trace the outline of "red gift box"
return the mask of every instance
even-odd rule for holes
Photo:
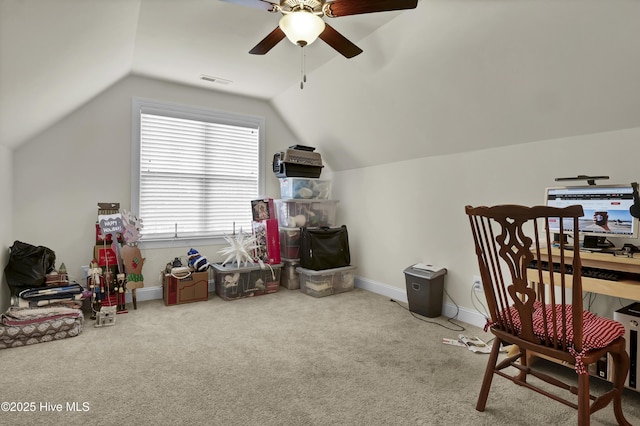
[[[253,233],[256,237],[256,241],[257,247],[254,252],[256,259],[261,260],[266,263],[273,264],[279,264],[281,261],[280,245],[278,225],[277,219],[268,219],[270,220],[256,221],[252,222]]]
[[[103,267],[108,264],[110,266],[117,265],[117,258],[116,254],[111,247],[111,243],[107,245],[96,245],[94,248],[94,258],[98,263],[99,266]]]

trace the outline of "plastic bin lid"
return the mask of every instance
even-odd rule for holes
[[[286,203],[297,204],[310,204],[314,203],[321,204],[336,204],[340,201],[339,200],[327,199],[299,199],[295,198],[297,199],[276,199],[275,201],[278,203],[282,202]]]
[[[286,232],[300,231],[300,227],[294,227],[278,226],[279,230],[288,231]]]
[[[438,267],[430,264],[421,263],[417,263],[408,267],[404,270],[404,273],[410,275],[423,278],[432,279],[438,277],[447,273],[447,269]]]
[[[236,263],[228,263],[224,265],[217,263],[212,263],[211,265],[215,271],[222,273],[233,272],[240,272],[240,273],[258,270],[270,270],[269,266],[274,270],[282,267],[284,265],[282,263],[276,264],[265,264],[263,268],[259,264],[253,263],[249,263],[245,266],[241,266]]]
[[[353,265],[341,267],[319,270],[313,270],[300,267],[296,267],[296,272],[301,274],[310,276],[325,275],[342,272],[349,271],[357,269],[357,267]]]

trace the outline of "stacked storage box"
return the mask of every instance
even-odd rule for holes
[[[291,178],[281,178],[280,181],[281,199],[319,199],[326,200],[330,198],[331,190],[331,180],[315,178],[304,178],[295,177]]]
[[[297,271],[299,275],[301,291],[313,297],[322,297],[352,290],[354,287],[354,274],[355,266],[348,266],[321,270],[317,271],[298,267]]]
[[[353,271],[355,267],[348,266],[320,271],[309,270],[300,267],[300,247],[301,227],[336,227],[336,213],[338,201],[331,199],[331,181],[327,179],[292,177],[280,178],[281,199],[275,201],[280,233],[280,240],[281,256],[284,264],[282,286],[289,289],[300,289],[305,293],[316,297],[320,297],[353,289]]]
[[[252,214],[252,229],[253,235],[256,239],[256,247],[251,256],[253,260],[247,263],[217,264],[211,264],[214,276],[216,294],[224,300],[232,300],[278,292],[282,266],[280,252],[278,221],[275,213],[274,200],[270,198],[251,200]]]
[[[254,253],[254,258],[259,261],[270,264],[280,264],[281,262],[278,222],[275,216],[274,204],[273,199],[267,198],[268,199],[254,200],[251,202],[253,219],[252,224],[252,230],[256,239],[257,246]]]
[[[255,296],[277,292],[280,284],[280,277],[282,264],[273,265],[265,264],[264,268],[260,266],[240,266],[236,265],[226,266],[218,264],[212,264],[215,282],[215,289],[218,296],[225,300],[232,300],[242,298]]]
[[[300,289],[299,276],[295,269],[299,266],[300,248],[300,228],[290,227],[280,227],[280,247],[283,266],[281,285],[289,290]]]
[[[286,288],[291,290],[300,288],[299,275],[295,268],[299,267],[300,251],[300,226],[333,226],[335,222],[336,201],[330,200],[331,188],[331,181],[326,179],[299,177],[280,178],[280,185],[281,199],[275,201],[278,220],[280,241],[280,252],[283,264],[283,269],[281,285]]]

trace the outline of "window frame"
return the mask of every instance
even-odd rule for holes
[[[169,116],[179,118],[250,127],[258,128],[258,194],[265,194],[265,117],[223,111],[162,101],[133,97],[132,102],[132,128],[131,151],[131,212],[139,216],[140,198],[140,159],[141,137],[141,112]],[[153,238],[148,240],[144,238],[144,228],[142,228],[142,237],[139,242],[140,246],[147,248],[187,247],[198,245],[216,245],[225,244],[224,236],[214,237],[210,236],[194,237]],[[249,199],[246,207],[250,209]],[[143,224],[145,217],[141,217]]]

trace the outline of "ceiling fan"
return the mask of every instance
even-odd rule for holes
[[[265,54],[286,37],[293,43],[303,47],[319,38],[348,59],[362,53],[362,50],[329,25],[325,23],[322,17],[334,18],[343,16],[417,8],[417,0],[222,0],[227,2],[261,9],[283,15],[278,26],[253,48],[248,53],[260,55]]]

